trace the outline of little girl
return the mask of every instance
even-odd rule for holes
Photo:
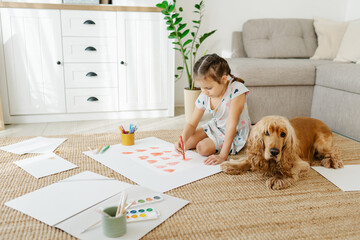
[[[249,116],[246,100],[249,90],[243,85],[244,81],[233,76],[226,60],[215,54],[208,54],[199,59],[195,64],[193,74],[194,79],[202,91],[195,104],[196,106],[190,120],[183,131],[182,136],[184,143],[185,150],[196,148],[198,153],[205,156],[209,156],[204,162],[208,165],[214,165],[219,164],[226,160],[229,154],[235,154],[243,148],[247,140],[250,129],[251,122]],[[196,128],[206,110],[214,116],[211,120],[200,128]],[[175,143],[175,148],[177,152],[182,153],[180,140]]]

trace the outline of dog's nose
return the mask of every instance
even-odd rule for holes
[[[279,153],[280,152],[279,149],[275,148],[271,148],[270,151],[271,155],[273,156],[277,156]]]

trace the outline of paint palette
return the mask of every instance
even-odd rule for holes
[[[143,221],[149,220],[156,219],[160,216],[160,212],[157,210],[153,208],[149,207],[145,208],[139,208],[128,210],[126,213],[127,223]]]
[[[163,200],[163,196],[159,194],[156,195],[146,196],[142,198],[136,199],[129,201],[129,203],[134,202],[132,206],[130,207],[136,207],[141,206],[147,204],[149,204],[161,201]]]

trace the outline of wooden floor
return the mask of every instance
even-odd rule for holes
[[[0,131],[0,137],[13,136],[50,136],[54,135],[77,134],[105,133],[108,132],[119,132],[118,127],[120,125],[128,127],[131,122],[138,126],[138,131],[154,131],[159,130],[180,129],[184,128],[186,122],[183,107],[175,107],[175,116],[166,118],[155,118],[133,119],[102,120],[82,121],[63,122],[45,123],[17,124],[9,124],[5,125],[5,130]],[[199,125],[208,121],[210,117],[209,115],[205,115]]]

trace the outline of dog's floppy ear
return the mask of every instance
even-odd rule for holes
[[[259,162],[259,158],[261,160],[264,153],[264,149],[265,147],[263,137],[263,124],[261,120],[258,123],[253,126],[250,132],[250,133],[247,144],[247,154],[250,161],[255,168],[261,168],[263,164],[261,163],[263,162]]]
[[[286,139],[284,143],[282,157],[282,163],[284,168],[291,168],[291,163],[295,160],[295,157],[298,153],[298,147],[296,135],[294,130],[290,123],[290,122],[287,121],[286,126],[287,130],[287,134]],[[290,164],[289,166],[286,165]]]

